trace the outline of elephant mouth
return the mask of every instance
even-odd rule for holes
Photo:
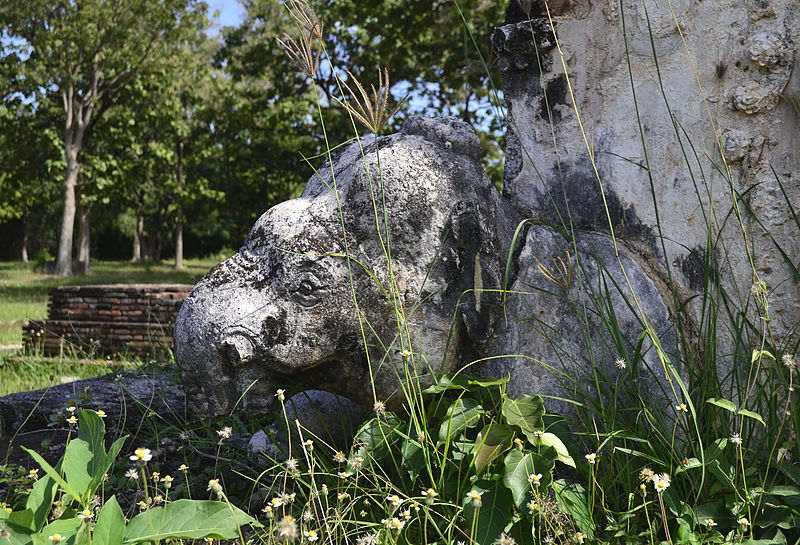
[[[258,360],[262,357],[256,341],[257,337],[254,332],[245,327],[237,326],[238,327],[227,329],[222,335],[218,347],[218,351],[223,362],[233,367],[238,367]]]

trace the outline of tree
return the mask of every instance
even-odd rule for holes
[[[113,98],[146,64],[164,53],[169,44],[178,42],[191,34],[197,18],[190,15],[198,8],[192,0],[156,0],[148,2],[140,0],[31,0],[24,2],[4,2],[0,8],[0,29],[7,38],[4,43],[4,57],[13,56],[17,61],[18,75],[12,92],[25,93],[32,97],[55,93],[60,96],[63,107],[63,146],[66,165],[63,186],[63,207],[55,274],[66,276],[72,273],[72,252],[74,223],[76,210],[76,190],[81,164],[81,155],[88,129],[101,117]]]
[[[170,63],[162,72],[163,83],[156,100],[152,101],[166,127],[165,140],[171,150],[172,179],[175,199],[175,260],[174,267],[177,271],[183,268],[184,246],[183,242],[184,218],[184,206],[187,199],[193,194],[202,193],[203,184],[195,184],[191,193],[187,191],[186,177],[187,171],[186,164],[188,155],[192,152],[204,158],[208,151],[190,141],[192,134],[209,129],[202,123],[202,112],[207,105],[209,93],[213,92],[211,77],[212,66],[211,61],[217,44],[207,39],[205,33],[197,33],[194,39],[177,44],[170,58]],[[203,143],[207,143],[207,139],[200,139]]]
[[[246,18],[239,27],[223,29],[224,43],[216,60],[230,78],[213,122],[221,158],[213,164],[223,167],[219,175],[209,175],[226,194],[227,212],[243,236],[261,212],[278,201],[294,196],[313,171],[302,157],[316,157],[325,152],[325,142],[318,121],[316,94],[320,93],[329,144],[333,147],[354,136],[352,122],[333,99],[342,98],[338,83],[324,58],[314,87],[292,64],[275,40],[294,27],[285,7],[280,0],[253,0],[245,2]],[[459,1],[466,25],[452,1],[408,0],[399,3],[376,0],[309,0],[318,15],[324,19],[326,52],[342,78],[346,68],[366,85],[376,81],[378,68],[388,66],[396,99],[407,90],[413,94],[409,105],[392,119],[387,131],[398,130],[409,113],[437,113],[457,116],[473,124],[483,141],[487,166],[495,181],[501,179],[501,149],[498,135],[502,132],[502,121],[492,112],[490,76],[499,81],[490,45],[491,32],[503,19],[504,3],[469,0]],[[482,49],[476,52],[468,28]],[[488,73],[481,61],[481,56],[487,63]]]
[[[59,136],[53,125],[59,113],[54,106],[46,102],[35,107],[26,103],[19,99],[0,106],[0,163],[3,167],[0,172],[0,224],[14,221],[22,223],[22,241],[17,248],[22,261],[28,261],[30,250],[42,245],[50,231],[45,224],[51,207],[51,203],[58,200],[58,184],[53,181],[53,173],[62,170],[64,165],[59,150]]]

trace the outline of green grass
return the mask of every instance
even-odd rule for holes
[[[185,260],[185,270],[175,271],[170,263],[133,263],[125,261],[108,261],[92,262],[90,272],[85,275],[76,275],[66,279],[34,272],[34,263],[8,262],[0,262],[0,292],[2,297],[6,296],[5,292],[45,291],[47,287],[61,285],[160,283],[194,283],[207,271],[218,262],[215,258]]]
[[[13,393],[43,388],[77,379],[91,378],[112,372],[135,367],[137,363],[133,361],[121,362],[108,362],[102,359],[54,358],[45,358],[37,356],[11,356],[5,355],[0,357],[0,396]]]
[[[90,358],[84,363],[82,354],[67,354],[62,358],[43,358],[33,355],[24,355],[19,347],[22,343],[22,326],[32,319],[44,319],[47,314],[47,287],[66,285],[119,284],[193,284],[218,262],[214,258],[186,260],[184,271],[175,271],[169,263],[156,264],[148,263],[143,264],[117,261],[93,262],[89,274],[64,278],[36,273],[34,263],[0,262],[0,395],[21,391],[42,388],[69,378],[88,378],[109,372],[110,368],[104,361],[97,362]],[[135,360],[114,363],[129,367],[136,364]]]
[[[15,297],[2,297],[0,305],[0,348],[22,344],[22,327],[28,320],[43,319],[46,315],[46,301],[39,297]]]

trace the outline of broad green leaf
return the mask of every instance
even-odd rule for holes
[[[401,454],[403,462],[403,466],[406,470],[413,482],[426,466],[425,456],[421,444],[417,441],[410,438],[404,438],[401,449]]]
[[[553,433],[546,432],[536,438],[540,445],[548,446],[554,448],[558,456],[557,460],[572,467],[576,467],[574,460],[571,456],[565,444]]]
[[[687,459],[688,462],[684,464],[680,464],[675,470],[676,475],[684,472],[691,469],[702,467],[701,463],[696,457],[692,457]]]
[[[9,534],[9,539],[8,541],[14,545],[30,545],[33,541],[33,537],[29,528],[19,526],[8,521],[0,516],[0,530],[6,530]],[[50,542],[48,545],[52,545]]]
[[[48,462],[36,452],[23,446],[21,448],[32,457],[37,464],[44,470],[47,475],[54,479],[57,484],[68,494],[74,498],[80,497],[80,495],[72,488]]]
[[[65,479],[72,489],[80,494],[75,497],[85,499],[89,491],[92,480],[91,470],[90,466],[96,464],[95,457],[99,455],[105,457],[103,453],[93,453],[90,444],[84,439],[80,437],[76,437],[71,440],[67,446],[64,453],[62,464]]]
[[[534,529],[529,519],[525,517],[521,517],[509,528],[506,531],[507,535],[513,539],[514,539],[517,544],[524,544],[535,543],[534,536]],[[525,513],[528,512],[526,508]]]
[[[356,438],[355,446],[352,452],[353,456],[363,458],[365,462],[375,461],[379,461],[387,457],[391,452],[391,448],[398,440],[401,436],[397,432],[397,428],[399,421],[396,416],[391,413],[386,413],[384,417],[376,417],[364,423],[357,433]]]
[[[103,421],[93,410],[81,409],[79,413],[79,429],[78,436],[69,442],[63,456],[62,465],[65,479],[73,489],[80,494],[83,502],[88,501],[94,494],[110,464],[107,459],[104,442],[105,428]]]
[[[115,496],[112,496],[103,506],[98,516],[97,521],[93,533],[93,541],[105,545],[121,545],[125,534],[125,518],[122,510],[117,501]]]
[[[93,410],[80,410],[80,428],[78,437],[84,439],[89,445],[93,456],[87,467],[91,479],[87,493],[87,500],[93,496],[103,481],[104,477],[116,458],[127,436],[119,438],[113,443],[107,454],[105,447],[105,424],[102,418]]]
[[[728,443],[728,438],[721,438],[716,440],[710,445],[706,449],[705,454],[705,458],[706,462],[719,458],[725,458],[724,453],[726,447]]]
[[[726,526],[735,526],[735,520],[730,510],[726,508],[725,500],[721,499],[716,499],[703,502],[696,507],[696,520],[701,523],[708,519],[712,519],[719,524]]]
[[[682,545],[700,545],[702,541],[700,535],[692,530],[692,526],[685,519],[677,519],[678,529],[675,538],[676,538],[676,542]]]
[[[423,393],[430,394],[441,393],[448,390],[475,390],[497,386],[501,386],[507,383],[510,378],[510,373],[507,373],[504,377],[500,378],[487,377],[483,378],[478,378],[461,374],[454,376],[444,375],[434,384],[423,391]]]
[[[513,507],[513,501],[509,490],[495,481],[478,480],[472,488],[481,494],[481,507],[477,509],[472,505],[470,497],[465,497],[462,503],[466,520],[466,527],[468,531],[475,526],[474,540],[477,545],[493,545],[495,541],[511,521],[511,511]],[[472,524],[477,515],[477,524]]]
[[[83,524],[82,519],[74,518],[63,518],[63,517],[45,526],[42,530],[42,532],[34,537],[34,545],[52,545],[52,541],[48,538],[56,533],[61,535],[65,539],[61,542],[67,545],[72,545],[77,543],[76,537],[78,532]]]
[[[86,499],[90,499],[96,492],[102,483],[106,475],[113,464],[119,452],[128,436],[126,434],[125,436],[118,438],[111,446],[107,454],[104,454],[104,460],[100,463],[92,468],[93,476],[90,486],[90,494]]]
[[[510,372],[507,372],[505,376],[500,378],[489,377],[477,379],[473,378],[468,381],[468,385],[473,387],[484,388],[488,388],[494,386],[502,386],[506,384],[510,379]]]
[[[239,527],[245,525],[261,526],[254,518],[232,505],[218,501],[181,499],[170,503],[163,507],[157,507],[139,514],[129,522],[125,531],[124,544],[128,544],[167,539],[202,539],[207,537],[214,539],[234,539],[239,537]]]
[[[475,400],[468,398],[460,398],[448,408],[445,418],[440,426],[438,440],[443,443],[447,442],[448,438],[456,438],[461,430],[477,426],[481,417],[485,412],[480,404]]]
[[[26,508],[31,510],[33,514],[32,526],[30,527],[35,531],[40,530],[47,521],[51,509],[56,487],[56,481],[46,474],[38,479],[32,488],[32,490],[26,501]]]
[[[706,402],[722,408],[734,413],[736,412],[736,405],[731,401],[726,399],[718,398],[708,398]]]
[[[778,463],[778,467],[795,485],[800,486],[800,469],[791,463],[786,461],[782,463]]]
[[[528,512],[526,505],[533,497],[534,486],[530,480],[530,475],[540,474],[542,475],[538,489],[540,494],[546,495],[547,489],[552,481],[552,470],[554,466],[554,461],[541,456],[535,453],[525,453],[513,448],[505,457],[504,466],[503,482],[510,489],[515,505],[524,513]]]
[[[23,510],[13,511],[8,515],[7,520],[12,523],[22,527],[29,528],[33,531],[33,519],[34,515],[32,511],[28,509]]]
[[[706,463],[706,465],[709,471],[717,478],[719,483],[732,492],[736,492],[736,487],[733,481],[734,471],[732,467],[723,459],[716,459]]]
[[[466,376],[462,375],[451,376],[446,374],[441,377],[436,383],[425,389],[422,393],[429,394],[435,394],[454,389],[461,390],[466,390],[470,381]]]
[[[796,496],[800,495],[800,491],[797,487],[786,485],[776,485],[771,488],[768,493],[770,495],[787,497],[788,496]]]
[[[105,429],[103,419],[99,417],[95,411],[84,409],[79,410],[79,427],[78,438],[87,442],[91,451],[96,454],[101,454],[105,455],[105,447],[104,443]],[[89,467],[94,470],[94,464]]]
[[[718,398],[709,398],[706,402],[725,409],[735,414],[740,415],[757,420],[759,422],[763,425],[766,426],[766,425],[762,417],[756,412],[745,409],[738,409],[736,405],[730,400]]]
[[[31,535],[34,531],[33,528],[33,512],[28,509],[21,511],[15,511],[9,512],[4,509],[0,508],[0,529],[8,531],[11,544],[27,544],[31,543]]]
[[[587,494],[583,486],[577,483],[566,483],[562,478],[557,481],[554,481],[553,486],[558,503],[561,509],[570,514],[581,532],[589,538],[593,538],[595,534],[595,526],[593,520],[586,503]]]
[[[543,416],[545,411],[541,396],[532,396],[524,395],[514,399],[504,395],[503,397],[502,414],[509,424],[519,426],[530,442],[533,444],[536,438],[534,432],[543,430]]]
[[[738,414],[754,419],[761,423],[762,425],[766,426],[766,424],[762,417],[757,413],[749,410],[743,409],[739,409]]]
[[[474,451],[475,455],[474,462],[478,476],[487,467],[489,463],[509,448],[513,440],[513,432],[502,425],[489,423],[479,434],[475,442]]]
[[[772,538],[766,537],[756,540],[749,539],[742,542],[742,545],[787,545],[787,541],[785,537],[782,532],[777,528]]]
[[[800,516],[795,515],[789,507],[782,505],[776,505],[770,502],[766,506],[762,512],[755,518],[754,525],[762,528],[775,527],[789,530],[800,527]]]
[[[460,462],[465,459],[472,460],[472,454],[474,446],[474,442],[467,439],[463,435],[458,438],[450,440],[449,457],[455,461]]]
[[[766,350],[753,350],[751,358],[751,363],[753,363],[757,360],[762,357],[767,357],[775,361],[775,357],[770,351]]]

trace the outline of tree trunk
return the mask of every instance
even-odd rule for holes
[[[78,263],[83,274],[89,274],[90,256],[90,213],[93,203],[89,202],[80,207],[79,216],[79,232]]]
[[[82,98],[76,96],[74,87],[70,85],[62,91],[64,110],[66,116],[64,128],[64,147],[67,166],[65,180],[63,186],[63,200],[64,204],[56,265],[56,275],[64,277],[72,275],[72,252],[74,224],[76,209],[76,191],[77,181],[80,169],[79,157],[85,132],[90,122],[94,105],[94,100],[97,96],[97,79],[100,73],[96,71],[92,91]],[[96,54],[95,63],[99,63],[99,58]]]
[[[175,236],[175,270],[183,270],[183,210],[182,206],[183,202],[182,198],[183,178],[183,156],[184,144],[181,140],[177,146],[177,159],[176,182],[178,194],[178,202],[176,216],[177,216]]]
[[[153,236],[152,254],[151,258],[155,264],[161,262],[161,258],[163,247],[163,243],[164,239],[163,232],[159,231]]]
[[[30,221],[26,218],[24,222],[23,238],[21,252],[21,259],[23,263],[27,263],[29,261],[28,250],[29,241]]]
[[[76,196],[75,192],[79,170],[79,165],[77,159],[77,149],[68,141],[65,146],[67,161],[67,167],[66,178],[63,184],[63,207],[55,274],[62,277],[66,277],[72,275],[72,253],[74,224],[76,209]]]
[[[176,236],[175,245],[175,264],[174,266],[175,270],[183,270],[183,224],[180,218],[176,226],[175,238]],[[181,212],[181,207],[179,204],[178,210],[178,214],[182,213]]]
[[[134,229],[133,240],[133,253],[131,261],[134,262],[143,262],[142,247],[142,239],[144,223],[144,218],[141,213],[137,213],[136,221],[136,225]]]

